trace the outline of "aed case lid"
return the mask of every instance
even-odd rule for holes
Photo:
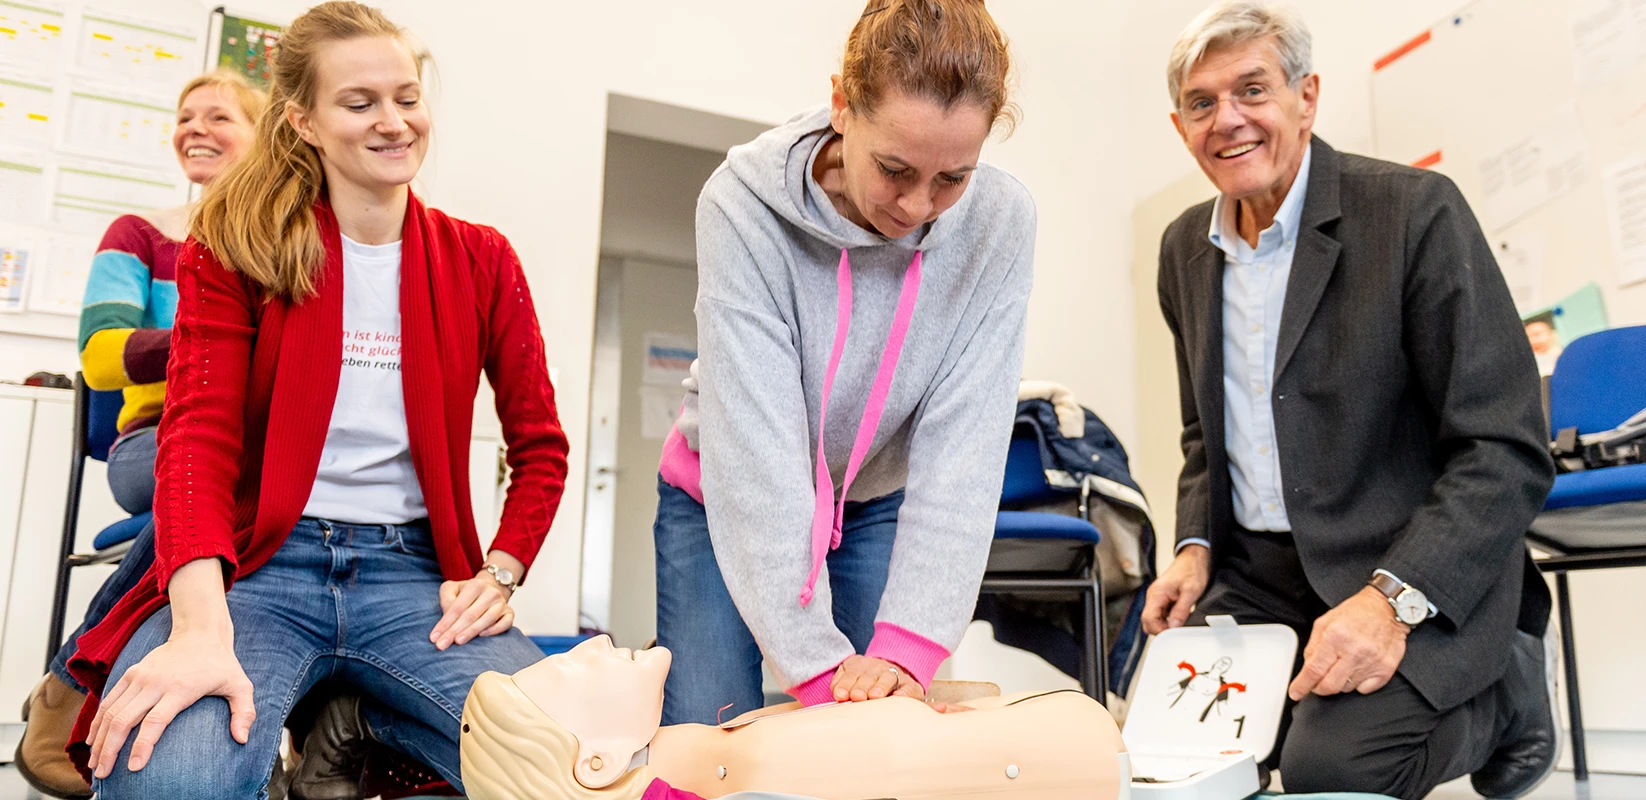
[[[1154,636],[1146,653],[1122,734],[1128,750],[1141,755],[1217,755],[1250,754],[1261,763],[1274,748],[1298,643],[1295,631],[1284,625],[1236,625],[1232,617],[1210,617],[1206,627],[1180,627]]]

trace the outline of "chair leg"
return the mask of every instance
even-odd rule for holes
[[[56,573],[45,661],[47,672],[62,642],[65,628],[71,569],[69,558],[73,555],[78,526],[79,510],[83,484],[85,456],[84,452],[86,403],[83,378],[77,375],[75,440],[72,449],[70,470],[60,545],[56,567]]]
[[[1083,624],[1081,657],[1080,664],[1081,672],[1080,681],[1083,691],[1101,704],[1106,704],[1106,689],[1104,681],[1104,651],[1102,633],[1102,598],[1099,581],[1096,577],[1097,564],[1091,566],[1093,581],[1081,590]]]
[[[1567,572],[1556,573],[1555,578],[1567,695],[1575,780],[1581,782],[1589,781],[1589,773],[1586,755],[1586,743],[1582,719],[1574,636]]]
[[[1097,623],[1096,634],[1096,645],[1097,663],[1096,676],[1099,689],[1097,699],[1101,705],[1107,706],[1107,694],[1109,686],[1108,665],[1106,601],[1101,580],[1100,564],[1094,560],[1092,567],[1092,590],[1095,600],[1093,604]]]

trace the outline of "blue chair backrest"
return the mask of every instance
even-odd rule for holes
[[[1607,430],[1615,427],[1646,406],[1646,325],[1606,330],[1581,337],[1567,345],[1558,360],[1549,384],[1551,428],[1555,431],[1575,427],[1581,434]]]
[[[1067,495],[1070,490],[1053,488],[1046,480],[1039,447],[1031,428],[1021,426],[1015,430],[1009,447],[1002,493],[1002,505],[1025,505],[1056,501]]]
[[[98,461],[106,461],[109,451],[119,434],[117,423],[119,414],[124,404],[123,392],[119,390],[105,391],[92,390],[87,387],[86,392],[87,407],[86,452],[87,456]]]

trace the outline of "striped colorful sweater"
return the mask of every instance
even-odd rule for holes
[[[164,401],[166,368],[172,323],[177,304],[175,280],[176,263],[181,243],[167,237],[147,220],[133,214],[117,218],[107,230],[92,263],[80,320],[79,345],[85,381],[94,390],[124,390],[124,404],[117,420],[121,434],[158,423]]]

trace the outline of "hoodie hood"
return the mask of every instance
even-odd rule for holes
[[[831,127],[828,105],[798,115],[748,143],[729,149],[725,167],[772,212],[818,239],[838,248],[872,247],[895,244],[914,250],[926,250],[939,246],[974,194],[970,185],[959,201],[933,222],[900,239],[895,240],[863,228],[840,215],[822,187],[812,177],[813,163],[825,144],[836,135]]]

